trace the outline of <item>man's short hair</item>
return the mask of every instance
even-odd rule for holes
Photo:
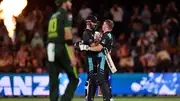
[[[105,20],[104,22],[106,23],[110,30],[111,29],[112,30],[114,26],[114,24],[112,20]]]

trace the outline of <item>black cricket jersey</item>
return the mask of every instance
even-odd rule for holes
[[[89,46],[93,43],[95,43],[94,35],[94,31],[93,31],[89,29],[85,29],[83,33],[83,41],[85,45],[89,45]],[[88,52],[86,52],[88,56],[92,56],[92,57],[96,56],[98,52],[86,51]]]
[[[103,33],[103,35],[100,41],[100,43],[103,47],[108,49],[108,51],[112,51],[111,50],[114,44],[113,35],[112,36],[111,32],[107,32]],[[103,50],[102,49],[102,51],[103,51]]]

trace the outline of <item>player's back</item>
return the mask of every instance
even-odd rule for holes
[[[66,16],[67,18],[67,13],[64,9],[60,8],[56,13],[54,13],[50,19],[48,27],[48,42],[52,42],[60,44],[64,44],[65,42],[64,33],[65,35],[64,27],[65,29],[65,20],[67,19]]]

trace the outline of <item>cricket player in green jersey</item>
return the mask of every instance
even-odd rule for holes
[[[69,80],[69,84],[68,84],[64,94],[61,98],[61,101],[71,101],[73,97],[75,91],[77,87],[79,81],[75,66],[77,62],[74,53],[74,49],[72,39],[72,35],[71,31],[72,27],[72,14],[68,14],[67,10],[68,11],[71,8],[72,4],[70,0],[56,0],[56,3],[58,7],[58,9],[56,13],[54,13],[50,19],[48,29],[48,39],[47,52],[47,56],[48,60],[47,65],[49,73],[50,84],[50,101],[58,101],[59,91],[59,79],[58,79],[60,71],[62,71],[62,70],[67,73]]]

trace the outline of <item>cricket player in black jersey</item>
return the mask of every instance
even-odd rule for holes
[[[106,50],[111,51],[113,43],[114,42],[113,39],[111,32],[114,25],[112,21],[111,20],[107,20],[105,21],[104,22],[102,27],[103,33],[103,35],[101,39],[99,44],[96,46],[82,45],[81,43],[79,46],[81,51],[82,50],[95,52],[99,52],[98,53],[97,55],[98,59],[96,57],[97,71],[97,72],[93,74],[90,78],[89,83],[88,100],[89,101],[93,101],[94,97],[92,96],[94,96],[92,91],[94,87],[95,86],[99,85],[102,91],[103,95],[104,101],[110,101],[110,97],[108,85],[105,79],[104,73],[105,67],[105,56],[104,49],[108,49]],[[92,62],[92,58],[89,58],[88,62],[90,63]]]
[[[86,22],[86,28],[83,33],[83,37],[82,38],[83,44],[90,46],[95,46],[96,43],[95,42],[94,36],[97,24],[97,17],[96,17],[92,15],[91,15],[87,17]],[[92,76],[94,72],[96,72],[95,68],[96,69],[95,67],[94,69],[96,62],[95,64],[96,60],[97,52],[92,52],[88,51],[90,52],[86,52],[86,56],[87,55],[85,60],[87,60],[87,65],[88,69],[87,67],[88,71],[87,72],[88,76],[85,87],[85,97],[86,101],[88,97],[88,93],[89,81],[90,77]],[[95,96],[95,92],[97,87],[94,87],[93,90]]]

